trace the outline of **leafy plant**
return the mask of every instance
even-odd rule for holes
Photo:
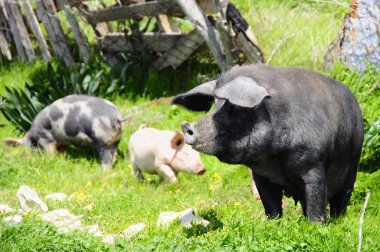
[[[46,70],[38,71],[32,76],[33,82],[26,81],[24,89],[10,88],[6,87],[7,96],[1,98],[5,101],[0,105],[0,110],[6,119],[16,126],[17,130],[24,131],[28,130],[35,116],[47,105],[58,99],[71,94],[82,94],[100,96],[109,96],[117,89],[117,80],[112,80],[106,73],[104,69],[94,68],[90,65],[80,64],[76,64],[71,67],[67,67],[63,64],[47,63]]]
[[[380,160],[380,88],[374,89],[373,88],[376,82],[380,80],[380,72],[371,65],[370,64],[362,74],[352,69],[341,63],[337,63],[330,73],[332,77],[346,84],[354,93],[362,109],[363,119],[365,123],[365,131],[364,140],[360,164],[360,170],[373,171],[380,168],[379,165],[378,160]]]
[[[205,210],[200,213],[200,217],[210,222],[209,223],[206,227],[205,225],[201,223],[197,224],[195,223],[190,227],[186,227],[184,228],[184,232],[187,238],[191,237],[195,237],[206,233],[210,231],[212,231],[223,228],[223,224],[218,217],[217,213],[215,210],[211,209],[209,210]]]

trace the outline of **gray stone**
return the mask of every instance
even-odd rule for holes
[[[181,212],[178,221],[179,219],[179,221],[182,225],[186,223],[189,223],[196,217],[195,214],[194,210],[190,209],[186,209],[185,211]]]
[[[53,193],[45,196],[45,199],[49,200],[48,199],[60,201],[63,201],[67,199],[67,195],[65,193],[61,193],[57,192],[59,193]]]
[[[146,226],[144,223],[137,223],[139,224],[135,224],[130,226],[123,231],[123,233],[124,237],[129,238],[138,233],[142,231]]]
[[[57,209],[41,215],[43,221],[51,222],[53,225],[57,227],[58,231],[62,232],[63,233],[67,233],[73,230],[77,229],[81,229],[83,228],[81,222],[81,220],[82,216],[78,216],[71,214],[69,210],[65,209]]]
[[[0,213],[5,214],[13,212],[17,211],[16,210],[11,208],[9,205],[5,204],[0,204]]]
[[[115,236],[113,235],[104,235],[103,239],[102,241],[109,244],[113,245],[115,240]]]
[[[20,208],[25,212],[38,211],[42,211],[47,212],[48,208],[44,202],[40,199],[37,193],[33,189],[28,186],[22,185],[19,189],[17,193],[18,200],[20,205]]]
[[[180,214],[179,212],[161,212],[158,219],[157,224],[159,226],[164,227],[168,227],[170,223],[171,223],[179,218]]]
[[[3,219],[4,222],[11,224],[18,224],[22,222],[23,217],[19,215],[12,215],[14,216],[10,216]]]

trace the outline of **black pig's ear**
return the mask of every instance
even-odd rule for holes
[[[243,107],[252,108],[256,107],[262,102],[264,98],[270,96],[267,90],[263,87],[257,84],[258,83],[251,78],[247,77],[239,77],[222,86],[214,91],[216,97],[219,98],[224,99],[235,105]]]
[[[185,93],[180,94],[176,96],[172,99],[171,104],[178,104],[183,106],[190,110],[197,111],[206,111],[210,110],[214,100],[214,95],[213,95],[216,83],[216,80],[214,80],[209,82],[202,84],[196,87]]]

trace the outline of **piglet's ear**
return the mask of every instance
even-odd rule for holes
[[[180,94],[176,96],[172,99],[171,104],[178,104],[183,106],[187,108],[188,109],[195,111],[206,111],[210,110],[211,107],[214,100],[214,96],[213,94],[215,87],[216,83],[216,79],[212,81],[208,82],[200,85],[196,87],[185,93]]]
[[[184,135],[177,131],[176,132],[172,139],[171,140],[171,146],[173,149],[177,149],[183,146],[184,144]]]
[[[243,107],[252,108],[256,107],[262,102],[264,98],[270,96],[267,90],[263,87],[257,84],[257,82],[252,79],[248,77],[239,77],[235,79],[216,89],[214,93],[217,98],[224,99],[235,105]]]

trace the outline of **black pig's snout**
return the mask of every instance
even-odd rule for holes
[[[193,125],[185,121],[181,123],[182,129],[184,133],[185,138],[185,142],[190,145],[194,145],[197,139],[195,130],[194,129]]]

